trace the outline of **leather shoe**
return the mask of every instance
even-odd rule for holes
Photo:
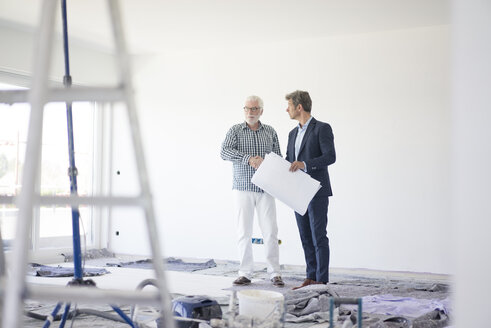
[[[300,286],[294,287],[291,289],[294,290],[311,285],[316,284],[323,284],[322,282],[318,282],[314,280],[307,278],[306,278],[303,283]]]
[[[281,277],[282,276],[276,276],[271,279],[271,280],[274,286],[279,287],[283,287],[285,285]]]
[[[239,276],[234,282],[233,280],[233,285],[239,286],[243,286],[248,285],[251,283],[251,280],[244,276]]]

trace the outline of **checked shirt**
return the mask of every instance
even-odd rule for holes
[[[232,126],[228,131],[221,148],[221,155],[222,159],[233,162],[233,189],[243,191],[263,192],[263,190],[251,183],[251,179],[256,170],[249,165],[249,158],[256,156],[264,158],[266,154],[273,152],[280,156],[281,154],[277,133],[271,126],[259,122],[259,127],[255,132],[248,127],[246,122]]]

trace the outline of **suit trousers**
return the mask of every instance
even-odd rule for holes
[[[259,226],[263,237],[267,266],[267,271],[271,278],[280,275],[278,236],[278,230],[276,218],[276,212],[275,199],[267,193],[234,190],[235,209],[238,225],[238,248],[240,261],[239,276],[243,276],[251,278],[254,267],[252,244],[253,222],[255,209],[256,211]]]
[[[296,218],[306,262],[306,278],[325,283],[329,282],[329,261],[330,257],[329,240],[327,236],[327,223],[328,219],[327,214],[329,201],[329,197],[314,197],[310,203],[306,212],[303,216],[295,212]]]

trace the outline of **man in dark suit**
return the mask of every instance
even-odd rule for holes
[[[292,119],[296,120],[300,123],[289,133],[286,159],[291,163],[290,171],[302,170],[321,183],[321,187],[309,204],[305,215],[295,214],[306,261],[306,278],[302,284],[294,289],[314,284],[329,283],[329,259],[330,255],[329,242],[327,235],[327,217],[329,198],[332,194],[328,170],[328,165],[333,164],[336,159],[332,130],[329,124],[316,120],[311,114],[312,101],[308,92],[298,90],[285,96],[288,103],[287,111]]]

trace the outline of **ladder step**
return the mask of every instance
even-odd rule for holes
[[[42,196],[38,198],[38,205],[69,205],[73,206],[80,205],[90,205],[106,207],[115,206],[145,206],[148,201],[144,196],[128,197],[102,196],[96,197],[74,196]]]
[[[130,304],[147,305],[160,306],[161,302],[160,296],[158,291],[130,291],[106,289],[101,289],[93,287],[83,287],[73,286],[67,287],[63,286],[41,285],[30,285],[26,286],[26,291],[24,299],[34,300],[53,301],[57,302],[61,301],[68,302],[86,302],[92,304],[117,304],[115,305]]]
[[[0,204],[13,204],[15,201],[15,197],[13,196],[0,196]]]
[[[70,196],[42,196],[38,198],[38,204],[43,206],[52,205],[69,205],[73,206],[80,205],[89,205],[106,207],[107,206],[145,206],[148,201],[144,196],[129,197],[116,197],[114,196],[100,197]],[[15,204],[16,200],[16,196],[0,196],[0,204]]]
[[[110,102],[117,102],[125,100],[124,89],[123,87],[76,87],[66,88],[61,87],[57,88],[49,88],[46,98],[46,102],[66,102],[87,101]],[[29,102],[29,90],[2,90],[0,93],[0,103],[12,104],[17,103],[24,103]]]

